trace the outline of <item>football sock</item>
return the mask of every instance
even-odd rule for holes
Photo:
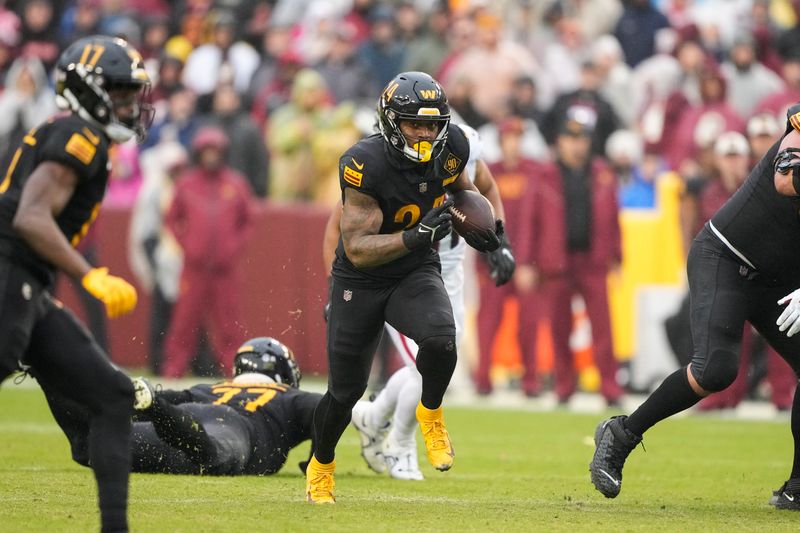
[[[417,359],[417,368],[422,377],[422,386],[421,401],[424,407],[431,409],[435,409],[441,406],[442,400],[456,365],[457,355],[454,336],[434,336],[423,340],[420,344]]]
[[[105,403],[101,412],[94,414],[89,421],[88,447],[90,461],[98,487],[98,496],[101,519],[101,529],[102,533],[128,531],[126,514],[128,490],[128,483],[131,461],[131,439],[132,425],[131,421],[133,393],[131,389],[130,395],[118,395],[111,401]]]
[[[665,379],[659,387],[647,398],[645,402],[628,417],[625,421],[626,428],[638,436],[642,436],[644,432],[658,422],[693,406],[703,398],[690,387],[687,374],[687,367],[683,366]]]
[[[194,462],[207,467],[217,464],[217,452],[214,444],[201,423],[190,413],[180,407],[169,403],[157,395],[151,408],[152,416],[152,422],[158,436],[171,446],[184,452]]]
[[[421,395],[422,385],[422,379],[418,372],[412,368],[406,368],[411,371],[401,391],[392,421],[392,426],[388,437],[390,444],[405,446],[415,443],[415,437],[417,428],[416,409],[418,403]]]
[[[416,370],[408,367],[405,367],[393,373],[382,391],[378,395],[372,403],[370,409],[369,422],[376,427],[383,427],[390,418],[396,407],[401,395],[406,382],[409,378],[410,372],[416,373]],[[418,399],[418,397],[415,401],[415,406]]]
[[[800,478],[800,386],[795,390],[791,416],[791,427],[794,443],[794,457],[791,475],[789,477],[793,479]]]
[[[320,463],[325,464],[331,463],[335,457],[335,448],[341,436],[351,419],[351,407],[339,402],[331,396],[330,392],[326,392],[315,409],[314,416],[314,455]]]

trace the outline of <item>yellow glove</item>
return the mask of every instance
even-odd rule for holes
[[[106,267],[91,269],[81,280],[82,285],[90,294],[104,303],[106,307],[108,317],[113,318],[128,313],[135,308],[137,301],[136,289],[121,277],[109,275]]]

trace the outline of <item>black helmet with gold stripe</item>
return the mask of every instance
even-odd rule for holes
[[[103,130],[114,142],[124,142],[135,136],[143,140],[153,115],[146,101],[150,81],[139,52],[123,39],[101,35],[96,35],[77,40],[60,55],[56,68],[56,90],[59,107],[72,111]],[[117,92],[127,93],[117,100]],[[123,106],[126,113],[118,113]]]
[[[259,373],[272,378],[275,382],[289,385],[293,387],[298,387],[301,379],[301,372],[294,358],[293,352],[286,345],[271,337],[258,337],[246,341],[237,351],[234,361],[234,377],[247,373]]]
[[[404,72],[394,77],[384,89],[380,96],[377,109],[378,123],[381,134],[390,147],[399,152],[412,161],[423,163],[435,158],[442,150],[447,137],[447,129],[450,119],[450,109],[442,86],[428,74],[421,72]],[[429,141],[409,142],[400,130],[400,121],[414,121],[435,122],[438,127],[436,136]]]

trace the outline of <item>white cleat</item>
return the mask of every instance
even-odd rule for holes
[[[388,470],[383,454],[383,445],[391,425],[391,421],[387,421],[385,427],[376,427],[370,421],[370,402],[364,401],[358,401],[352,410],[352,424],[360,434],[362,456],[372,470],[378,473],[384,473]]]
[[[388,439],[384,442],[383,452],[384,458],[391,477],[399,480],[409,480],[421,481],[425,478],[419,468],[417,453],[416,443],[414,442],[407,446],[391,446]]]
[[[138,411],[143,411],[149,409],[152,405],[155,398],[155,388],[143,377],[131,378],[134,388],[134,409]]]

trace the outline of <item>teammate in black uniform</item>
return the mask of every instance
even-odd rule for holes
[[[307,470],[306,500],[316,503],[334,503],[334,448],[350,420],[352,407],[365,391],[372,359],[385,321],[420,345],[416,364],[424,382],[417,415],[432,465],[440,470],[448,470],[453,464],[453,452],[440,406],[456,362],[455,329],[451,306],[441,277],[438,256],[433,246],[450,232],[451,222],[445,190],[476,189],[464,171],[469,154],[469,143],[460,129],[449,125],[450,111],[442,87],[426,73],[408,72],[397,75],[385,88],[378,102],[377,117],[381,133],[365,138],[346,151],[339,163],[343,207],[340,238],[333,267],[330,294],[330,316],[327,326],[329,373],[328,389],[315,411],[315,449]],[[465,235],[465,241],[480,251],[493,251],[500,243],[493,231]]]
[[[137,385],[137,408],[150,420],[133,423],[133,471],[181,474],[252,475],[269,475],[281,470],[292,448],[311,438],[313,412],[322,395],[299,390],[300,371],[289,348],[274,338],[260,337],[246,341],[238,350],[234,362],[234,377],[232,381],[208,385],[198,385],[182,391],[155,390],[140,378],[134,381]]]
[[[740,347],[744,322],[749,321],[798,374],[800,367],[800,319],[800,221],[800,157],[800,105],[794,105],[788,112],[785,132],[758,163],[738,191],[708,222],[691,245],[687,267],[691,300],[691,333],[695,349],[690,363],[667,378],[631,416],[620,416],[601,422],[595,433],[596,450],[590,468],[592,482],[605,497],[613,498],[620,492],[624,462],[629,454],[641,440],[644,432],[658,422],[695,404],[710,393],[722,390],[731,384],[737,375]],[[778,508],[800,510],[800,389],[793,401],[791,425],[794,442],[794,460],[789,479],[774,495],[770,503]]]
[[[108,151],[110,144],[144,136],[148,114],[142,101],[149,83],[140,54],[123,40],[100,36],[80,39],[63,52],[57,64],[56,92],[59,105],[71,113],[52,119],[28,132],[13,157],[0,185],[0,383],[24,364],[45,390],[53,390],[89,409],[89,452],[98,487],[103,531],[127,531],[126,507],[130,461],[130,417],[134,393],[129,378],[113,366],[82,324],[49,294],[56,269],[81,282],[88,292],[103,302],[111,318],[131,311],[136,303],[136,290],[122,278],[109,275],[107,268],[93,268],[74,248],[96,217],[105,192],[108,176]]]

